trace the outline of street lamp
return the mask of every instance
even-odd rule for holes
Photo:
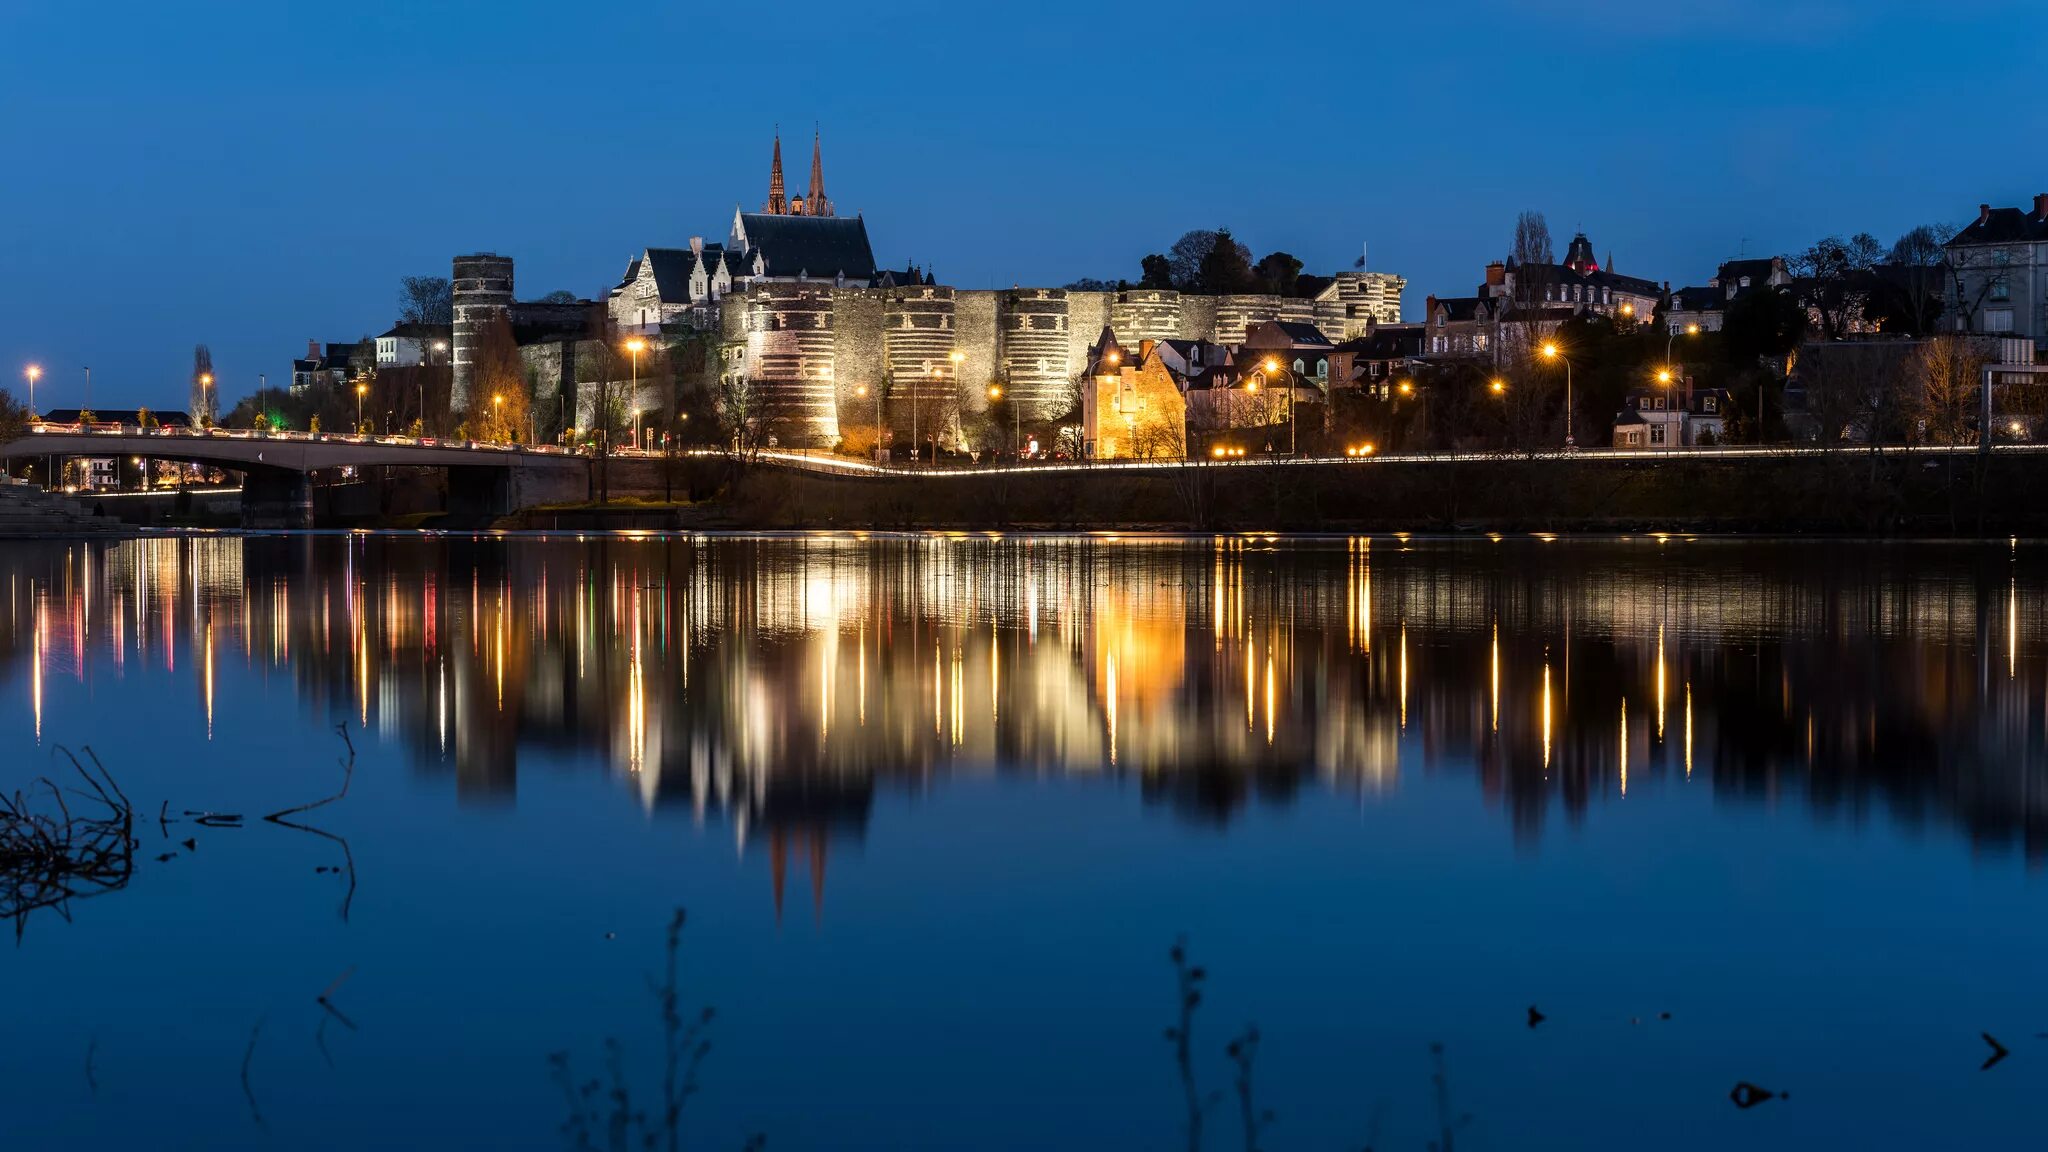
[[[1496,377],[1489,382],[1489,387],[1492,392],[1497,395],[1505,394],[1506,388],[1506,383],[1502,378]]]
[[[208,398],[208,392],[214,382],[214,376],[209,372],[200,373],[198,381],[201,387],[200,394],[201,417],[209,426],[212,422],[211,415],[211,408]]]
[[[1021,410],[1014,399],[1009,403],[1013,413],[1013,452],[1021,454],[1022,441],[1021,436]],[[1000,401],[1005,392],[1000,384],[991,384],[988,390],[989,398],[993,401]]]
[[[29,415],[33,418],[36,414],[36,407],[34,397],[34,389],[37,381],[42,373],[42,369],[38,365],[32,364],[25,369],[29,388]]]
[[[881,459],[882,437],[882,408],[880,387],[873,388],[875,415],[874,419],[875,431],[875,440],[873,452],[873,458],[877,460]],[[855,397],[866,398],[870,393],[871,387],[862,383],[855,388]]]
[[[358,417],[357,434],[361,436],[364,426],[363,404],[368,390],[367,384],[358,383],[355,390],[358,398]]]
[[[1268,376],[1279,375],[1285,373],[1289,376],[1288,387],[1290,439],[1289,456],[1298,455],[1298,445],[1295,386],[1297,382],[1292,377],[1292,373],[1286,373],[1277,359],[1268,356],[1263,362],[1262,369]]]
[[[1568,451],[1575,449],[1575,441],[1572,424],[1572,361],[1562,353],[1557,344],[1547,341],[1540,349],[1540,353],[1545,359],[1560,360],[1564,363],[1567,371],[1567,391],[1565,413],[1565,446]]]
[[[1666,367],[1658,370],[1655,377],[1657,382],[1665,390],[1666,398],[1665,418],[1659,422],[1664,426],[1667,452],[1672,448],[1672,435],[1676,422],[1676,398],[1672,386],[1675,377],[1673,369]]]
[[[646,342],[638,337],[628,340],[626,346],[632,357],[632,402],[635,406],[636,434],[635,447],[638,448],[638,361],[640,353],[646,348]]]
[[[500,393],[492,396],[493,411],[493,429],[500,440],[504,439],[504,433],[502,419],[502,407],[505,397]]]

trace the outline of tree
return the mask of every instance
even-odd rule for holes
[[[1100,292],[1113,290],[1116,286],[1110,282],[1095,278],[1085,277],[1069,282],[1063,286],[1065,290],[1072,291]]]
[[[7,389],[0,387],[0,442],[8,442],[18,438],[26,433],[28,413],[25,406]]]
[[[1199,283],[1202,264],[1215,246],[1220,233],[1215,230],[1192,230],[1183,234],[1170,248],[1167,257],[1170,274],[1170,287],[1183,291],[1194,291]]]
[[[1551,264],[1555,262],[1550,233],[1543,212],[1525,210],[1517,215],[1509,257],[1519,268],[1534,264]]]
[[[1262,291],[1270,295],[1289,297],[1296,295],[1296,289],[1303,267],[1302,261],[1285,252],[1277,251],[1267,255],[1258,262],[1253,271]]]
[[[407,276],[402,278],[398,298],[400,323],[442,326],[452,324],[452,287],[449,278],[434,276]]]
[[[486,322],[478,342],[477,359],[470,399],[469,423],[473,437],[504,442],[521,442],[526,440],[531,402],[525,367],[509,318],[501,313],[493,316]]]
[[[194,426],[205,427],[213,424],[215,415],[215,399],[217,384],[209,347],[204,344],[195,345],[193,367],[190,382],[190,416]]]
[[[1871,270],[1882,258],[1883,250],[1869,233],[1859,233],[1846,241],[1834,236],[1824,238],[1787,261],[1794,276],[1804,282],[1800,285],[1803,301],[1818,322],[1819,336],[1825,340],[1838,340],[1858,327],[1870,294]]]
[[[1217,232],[1212,248],[1200,261],[1196,290],[1207,295],[1229,295],[1256,291],[1260,282],[1251,265],[1249,250],[1234,240],[1227,228]]]
[[[1173,264],[1167,256],[1159,254],[1150,254],[1142,258],[1140,288],[1168,290],[1174,288]]]
[[[1743,367],[1755,367],[1759,362],[1770,361],[1780,371],[1784,370],[1786,357],[1797,347],[1804,336],[1809,318],[1806,311],[1785,287],[1759,286],[1756,290],[1736,298],[1726,309],[1721,335],[1728,362]]]
[[[1983,371],[1989,359],[1979,343],[1966,335],[1951,333],[1935,337],[1923,343],[1916,368],[1920,383],[1913,412],[1917,425],[1931,441],[1952,446],[1966,443],[1972,438],[1972,428],[1979,405]]]
[[[566,290],[556,290],[541,296],[538,302],[552,304],[574,304],[580,302],[580,298],[576,293]]]

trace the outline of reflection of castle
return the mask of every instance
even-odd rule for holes
[[[1913,815],[1944,813],[1982,841],[2017,839],[2038,855],[2048,831],[2038,699],[2048,681],[2038,650],[2043,583],[2022,583],[1997,559],[1861,569],[1809,548],[1689,544],[1684,566],[1658,567],[1629,546],[1329,541],[1276,549],[1250,538],[1179,541],[1044,539],[531,540],[304,537],[155,540],[10,549],[0,623],[0,688],[38,710],[50,682],[161,666],[194,678],[208,710],[224,662],[284,670],[319,713],[348,715],[471,798],[510,800],[522,756],[608,764],[653,809],[719,817],[750,850],[768,850],[777,902],[793,868],[819,899],[832,841],[865,835],[877,790],[924,788],[943,774],[1118,775],[1135,779],[1146,797],[1202,821],[1227,819],[1254,795],[1279,799],[1307,786],[1377,793],[1416,771],[1469,764],[1484,795],[1506,807],[1518,836],[1535,838],[1555,804],[1571,812],[1691,778],[1730,796],[1804,794],[1816,805],[1857,804],[1874,795]]]

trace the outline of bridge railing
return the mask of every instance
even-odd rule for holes
[[[56,435],[160,438],[182,440],[258,440],[272,442],[358,444],[497,452],[524,452],[559,456],[576,454],[573,449],[554,445],[521,445],[441,437],[359,433],[338,433],[259,429],[196,428],[184,425],[140,425],[98,421],[59,423],[36,419],[27,426],[31,435]]]

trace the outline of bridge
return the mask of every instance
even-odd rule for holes
[[[448,511],[500,515],[535,504],[583,499],[588,493],[589,459],[563,448],[534,448],[437,438],[243,430],[166,428],[110,424],[68,425],[34,424],[20,437],[0,443],[0,458],[76,458],[127,457],[206,465],[243,474],[242,524],[249,528],[303,528],[312,526],[312,472],[367,467],[422,467],[446,469]]]

